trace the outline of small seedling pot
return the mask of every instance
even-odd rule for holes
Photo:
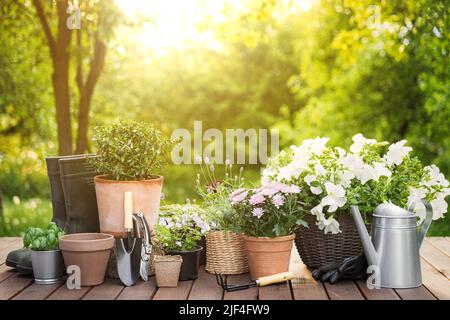
[[[63,258],[61,254],[61,250],[57,250],[43,251],[31,250],[31,256],[33,271],[36,284],[53,284],[57,283],[61,281],[64,275],[64,267]]]
[[[203,247],[197,247],[196,249],[187,251],[180,251],[176,250],[168,252],[171,255],[180,255],[183,261],[180,272],[179,281],[194,280],[198,278],[199,263],[200,257],[200,253],[203,249]]]
[[[95,233],[81,233],[62,236],[59,241],[59,245],[62,251],[64,259],[65,266],[75,265],[80,268],[81,286],[94,286],[103,283],[108,262],[111,250],[114,244],[114,238],[111,234]]]
[[[183,260],[180,255],[174,255],[160,256],[156,255],[154,258],[154,264],[156,280],[157,287],[177,287],[181,268]]]

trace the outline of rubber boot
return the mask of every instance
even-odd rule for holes
[[[62,188],[64,193],[66,214],[66,220],[64,228],[65,232],[69,234],[74,233],[99,232],[99,222],[97,204],[95,189],[93,178],[97,174],[94,168],[88,162],[88,157],[96,157],[93,155],[87,155],[83,157],[67,158],[59,158],[59,163]]]
[[[50,186],[53,215],[52,219],[60,228],[64,229],[66,222],[66,207],[63,189],[62,187],[60,171],[59,160],[61,159],[78,158],[86,156],[84,155],[69,155],[71,156],[49,157],[46,158],[46,163],[49,182]]]

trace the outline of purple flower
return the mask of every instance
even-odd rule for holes
[[[285,201],[283,196],[279,194],[275,194],[272,198],[272,202],[276,208],[278,208],[283,205],[284,205]]]
[[[236,204],[241,202],[247,197],[248,193],[249,192],[242,188],[234,191],[230,196],[230,197],[232,204]]]
[[[265,199],[263,195],[259,193],[256,193],[250,197],[249,203],[254,206],[262,203],[266,200]]]
[[[264,210],[261,208],[254,208],[252,211],[253,216],[257,217],[258,219],[262,217],[261,216],[264,214]]]

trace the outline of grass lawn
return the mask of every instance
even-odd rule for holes
[[[34,198],[32,199],[11,201],[11,200],[5,198],[4,207],[4,214],[3,221],[0,220],[0,236],[21,236],[29,226],[46,227],[51,219],[52,213],[51,204],[50,200],[39,198]],[[445,218],[433,222],[428,233],[428,236],[450,236],[450,214],[447,214]]]

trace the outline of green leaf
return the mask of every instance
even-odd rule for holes
[[[298,219],[296,222],[297,225],[302,226],[309,229],[309,225],[308,224],[305,220],[301,219]]]

